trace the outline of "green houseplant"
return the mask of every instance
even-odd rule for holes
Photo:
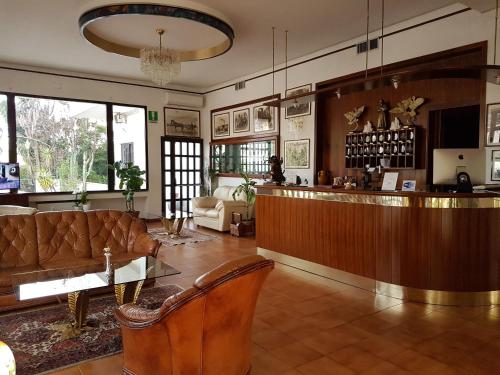
[[[237,201],[237,196],[243,193],[246,197],[247,207],[247,219],[248,221],[252,220],[250,216],[250,207],[254,204],[256,199],[256,195],[254,186],[256,185],[256,181],[251,181],[250,176],[246,173],[240,173],[240,174],[244,181],[239,185],[237,186],[232,195],[233,200]]]
[[[119,161],[112,164],[114,165],[109,165],[109,168],[115,170],[117,176],[120,180],[119,185],[119,189],[123,190],[122,195],[125,197],[127,212],[132,213],[137,215],[138,214],[134,207],[134,193],[140,189],[145,179],[141,176],[147,172],[140,170],[139,166],[135,165],[131,162],[125,163]]]

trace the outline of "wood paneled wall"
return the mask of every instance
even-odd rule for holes
[[[500,290],[500,243],[498,232],[500,225],[500,208],[433,208],[397,207],[262,195],[258,195],[256,205],[257,229],[257,246],[273,251],[388,283],[409,287],[433,290],[470,292]]]
[[[316,152],[316,171],[323,170],[330,170],[333,176],[354,175],[361,179],[361,172],[345,169],[345,136],[348,132],[348,128],[344,113],[350,111],[355,107],[366,105],[365,111],[360,119],[361,129],[368,119],[376,126],[378,114],[377,109],[378,100],[383,99],[392,109],[400,100],[413,96],[419,96],[425,98],[425,103],[419,108],[416,123],[421,128],[418,133],[416,170],[400,170],[400,179],[416,179],[418,187],[423,187],[429,183],[426,179],[427,159],[427,132],[429,120],[429,111],[440,109],[480,104],[481,108],[481,124],[484,124],[485,98],[486,85],[483,80],[449,78],[451,79],[435,79],[423,80],[401,83],[398,89],[386,86],[368,91],[363,91],[342,95],[339,100],[333,91],[320,94],[317,99]],[[459,66],[468,65],[478,65],[486,63],[486,42],[484,42],[389,65],[384,68],[384,73],[419,68]],[[335,86],[364,77],[364,71],[347,76],[317,84],[318,89]],[[484,130],[481,125],[480,136],[480,145],[483,145]],[[369,76],[376,76],[380,70],[374,69],[370,71]],[[388,123],[394,118],[388,113],[387,119]]]

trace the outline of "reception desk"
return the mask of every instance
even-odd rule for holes
[[[500,195],[486,194],[458,194],[415,192],[373,192],[313,187],[285,187],[270,185],[257,187],[256,214],[257,245],[259,253],[282,263],[385,295],[426,303],[479,305],[500,303]]]

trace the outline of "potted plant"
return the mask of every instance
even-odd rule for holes
[[[123,190],[122,194],[125,198],[127,212],[133,214],[134,216],[138,216],[139,212],[135,211],[134,204],[134,195],[136,191],[140,190],[142,185],[145,180],[140,176],[147,172],[140,170],[139,166],[135,165],[131,162],[125,163],[118,161],[112,165],[108,165],[110,169],[114,169],[116,171],[116,175],[120,180],[119,185],[119,189]]]
[[[80,199],[79,196],[80,192],[78,191],[74,191],[73,193],[75,196],[73,207],[73,210],[80,211],[84,210],[83,209],[81,205]]]
[[[255,232],[255,219],[251,217],[251,209],[255,202],[256,198],[256,194],[255,189],[256,181],[252,181],[247,173],[240,173],[240,174],[244,181],[239,185],[237,186],[232,195],[233,200],[237,200],[237,198],[240,194],[244,194],[246,199],[247,206],[246,207],[246,219],[242,220],[238,223],[230,224],[233,226],[231,233],[238,235],[246,235],[244,234],[253,235]]]
[[[83,191],[80,193],[80,197],[79,202],[83,209],[83,211],[87,211],[90,210],[90,201],[88,198],[88,193],[87,191]]]

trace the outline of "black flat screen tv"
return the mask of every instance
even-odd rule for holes
[[[19,171],[20,171],[18,163],[0,163],[0,190],[13,189],[20,189],[20,175]]]

